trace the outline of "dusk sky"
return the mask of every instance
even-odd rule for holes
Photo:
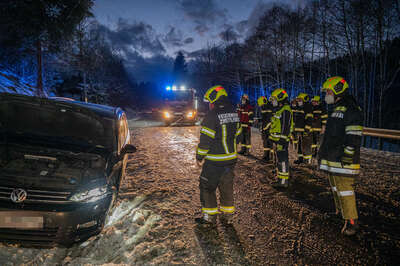
[[[103,25],[113,45],[121,51],[121,55],[125,58],[128,66],[135,75],[143,77],[151,74],[153,67],[162,68],[166,71],[170,67],[171,59],[175,57],[176,53],[181,50],[187,53],[191,53],[206,47],[208,43],[213,44],[218,44],[224,41],[225,32],[229,31],[230,40],[243,41],[257,24],[259,18],[273,2],[282,2],[294,6],[301,4],[305,0],[286,0],[274,1],[266,0],[262,1],[258,0],[96,0],[94,8],[95,18]]]

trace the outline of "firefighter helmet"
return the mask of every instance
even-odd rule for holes
[[[300,99],[304,101],[302,102],[308,102],[310,98],[309,99],[309,95],[306,93],[300,93],[297,97],[297,99]]]
[[[268,100],[267,97],[263,96],[260,96],[257,101],[258,105],[259,106],[261,107],[262,106],[266,104],[267,104]]]
[[[284,89],[280,88],[278,88],[273,91],[271,95],[270,100],[270,102],[272,98],[274,98],[279,102],[280,102],[288,98],[288,94],[287,93]]]
[[[331,90],[332,90],[335,95],[340,95],[344,93],[347,89],[349,86],[347,82],[342,77],[338,76],[334,76],[329,78],[324,82],[322,87],[322,91]]]
[[[311,101],[314,101],[319,103],[320,101],[320,96],[314,96]]]
[[[204,101],[206,102],[213,103],[218,100],[221,96],[228,96],[227,92],[226,91],[222,86],[218,85],[216,85],[207,90],[207,91],[204,96]]]

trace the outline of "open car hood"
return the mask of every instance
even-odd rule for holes
[[[82,147],[95,147],[103,149],[112,150],[114,142],[113,126],[112,119],[104,119],[89,109],[72,102],[62,101],[58,101],[42,98],[22,95],[4,94],[0,94],[0,140],[8,139],[17,136],[25,136],[29,139],[39,139],[43,144],[43,140],[53,144],[61,143],[63,147]]]

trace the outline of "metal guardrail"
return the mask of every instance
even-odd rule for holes
[[[400,130],[378,129],[380,128],[364,128],[363,131],[363,135],[366,136],[370,136],[375,137],[392,139],[396,139],[400,140]]]

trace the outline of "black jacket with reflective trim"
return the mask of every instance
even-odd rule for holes
[[[329,163],[339,163],[343,165],[343,158],[347,157],[348,161],[345,163],[348,164],[359,165],[360,161],[360,153],[363,119],[363,114],[361,109],[352,96],[347,95],[334,104],[332,111],[329,113],[326,127],[322,143],[319,152],[320,161],[326,161]]]
[[[262,129],[263,129],[271,122],[271,118],[273,113],[273,107],[271,103],[269,101],[268,103],[263,105],[260,107],[261,113]],[[265,131],[268,132],[268,131],[269,130]]]
[[[323,124],[326,124],[327,118],[327,112],[325,106],[321,105],[323,104],[319,104],[314,106],[313,107],[313,111],[312,128],[315,129],[321,129]]]
[[[304,128],[305,121],[305,117],[303,108],[297,105],[294,107],[292,107],[293,116],[294,126],[295,130],[297,128]]]
[[[200,160],[204,159],[215,165],[226,165],[235,164],[237,160],[236,139],[241,133],[239,117],[235,109],[226,97],[224,97],[215,103],[215,106],[212,110],[208,111],[202,122],[200,132],[200,141],[198,145],[196,159]]]
[[[312,123],[313,112],[311,103],[306,102],[308,103],[303,103],[303,106],[296,106],[296,108],[292,109],[292,110],[294,117],[294,127],[296,132],[296,129],[311,129]]]

